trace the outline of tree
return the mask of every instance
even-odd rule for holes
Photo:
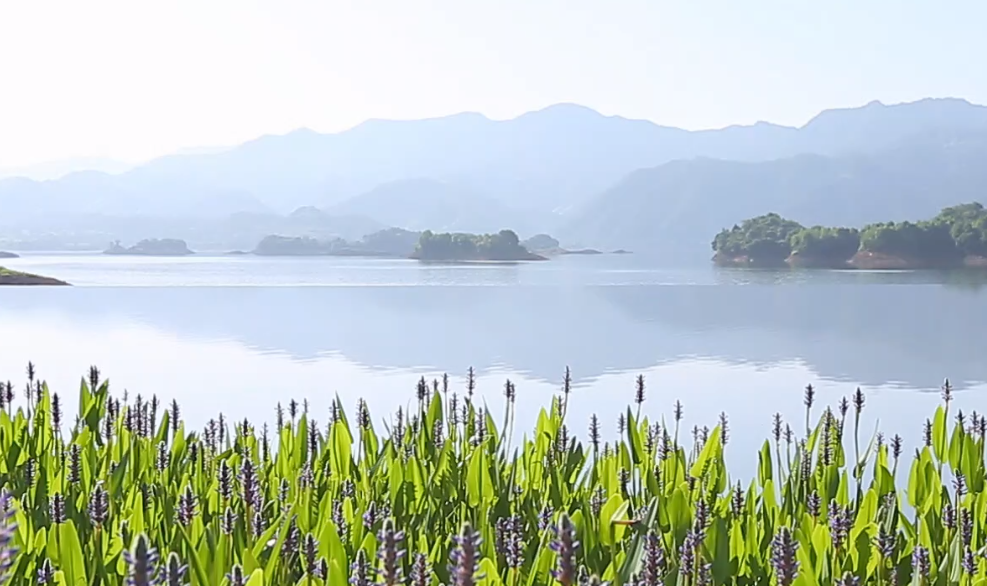
[[[796,232],[791,236],[790,241],[793,253],[809,259],[816,259],[828,262],[837,263],[849,260],[860,248],[860,232],[854,228],[833,228],[817,226]]]
[[[752,262],[779,262],[788,257],[791,251],[790,239],[793,234],[804,229],[799,223],[785,219],[773,212],[762,216],[744,220],[739,226],[735,225],[731,230],[723,230],[713,239],[712,246],[714,251],[731,258],[746,256]]]
[[[437,234],[427,231],[422,233],[414,256],[421,259],[444,260],[522,260],[532,255],[522,246],[516,233],[510,230],[503,230],[495,234],[491,234],[441,233]]]

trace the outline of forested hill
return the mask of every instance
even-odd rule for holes
[[[772,266],[786,264],[810,266],[873,268],[903,268],[944,267],[964,265],[987,266],[987,211],[978,201],[946,208],[930,220],[874,223],[859,228],[847,227],[805,226],[774,213],[751,218],[718,233],[713,240],[714,259],[718,264],[749,266]]]
[[[427,229],[421,236],[412,258],[424,261],[512,261],[545,260],[544,257],[531,253],[520,242],[516,233],[511,230],[502,230],[495,234],[435,233]]]

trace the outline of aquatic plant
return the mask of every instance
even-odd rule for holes
[[[987,584],[987,496],[984,459],[985,416],[953,413],[953,388],[946,382],[940,405],[922,431],[923,441],[909,461],[900,435],[861,437],[859,419],[867,399],[861,389],[833,408],[819,407],[814,388],[805,388],[805,434],[778,415],[765,414],[770,436],[751,460],[758,464],[749,479],[729,476],[726,463],[728,417],[723,413],[713,427],[695,426],[687,443],[679,439],[684,406],[675,400],[669,423],[649,420],[645,380],[639,376],[619,417],[619,436],[606,438],[598,417],[573,422],[567,403],[578,399],[567,370],[559,397],[539,412],[534,430],[517,445],[511,444],[516,392],[512,383],[505,384],[506,410],[501,427],[480,403],[477,375],[470,372],[466,390],[457,398],[447,379],[417,382],[412,408],[395,413],[383,433],[361,400],[352,423],[336,398],[320,427],[306,401],[289,400],[270,429],[218,415],[200,431],[187,430],[179,404],[110,394],[110,383],[94,367],[80,384],[77,420],[72,424],[64,401],[56,401],[32,364],[22,400],[9,382],[0,387],[0,583],[203,586],[332,585],[507,586],[768,584],[791,585]],[[571,429],[589,429],[585,445]]]

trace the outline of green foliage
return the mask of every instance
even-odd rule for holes
[[[773,435],[756,455],[757,473],[744,481],[728,474],[725,458],[729,437],[725,415],[711,431],[696,428],[691,445],[679,441],[678,416],[657,424],[642,414],[643,378],[633,407],[621,415],[620,435],[603,444],[595,417],[586,445],[571,434],[567,392],[539,413],[533,434],[513,446],[514,402],[509,400],[500,425],[473,397],[472,383],[464,400],[422,380],[409,411],[395,413],[381,434],[363,402],[351,419],[336,400],[323,425],[294,400],[271,428],[217,418],[201,434],[187,430],[176,405],[160,409],[157,400],[116,401],[96,371],[79,388],[79,419],[63,426],[61,400],[32,376],[26,405],[12,407],[12,386],[0,393],[0,485],[13,496],[0,509],[0,562],[11,561],[11,585],[48,584],[155,584],[155,575],[167,584],[263,586],[345,584],[350,574],[376,569],[379,583],[391,585],[412,576],[414,585],[572,586],[575,574],[595,574],[610,584],[796,584],[800,585],[865,584],[985,584],[987,564],[980,554],[987,544],[983,417],[952,417],[948,381],[943,403],[928,424],[925,443],[909,461],[899,438],[861,443],[859,424],[865,398],[859,391],[850,409],[826,410],[814,426],[809,388],[803,438],[777,418]],[[451,576],[448,560],[457,558],[465,568]]]
[[[265,256],[279,256],[283,255],[300,256],[331,255],[340,240],[321,240],[307,236],[293,237],[274,235],[270,235],[263,238],[255,248],[254,254]]]
[[[849,259],[858,251],[860,244],[860,232],[854,228],[835,228],[816,226],[797,231],[790,237],[792,252],[801,255],[813,258],[845,260]]]
[[[982,204],[976,202],[945,208],[932,222],[949,225],[950,233],[958,249],[965,255],[987,256],[987,213]]]
[[[803,229],[799,223],[785,219],[775,213],[771,213],[746,220],[729,230],[724,229],[713,240],[712,247],[715,252],[731,257],[746,257],[756,262],[781,262],[790,255],[792,249],[790,239],[793,234]]]
[[[134,255],[146,255],[150,256],[161,255],[187,255],[192,254],[184,240],[176,239],[145,239],[128,248],[123,247],[119,241],[115,241],[104,253],[109,254]]]
[[[957,260],[961,255],[950,233],[950,225],[933,221],[914,223],[905,221],[898,223],[892,222],[868,225],[861,231],[861,250],[917,259],[940,260]]]
[[[746,257],[756,261],[781,261],[792,253],[808,258],[837,263],[847,261],[859,251],[878,253],[910,259],[949,263],[958,261],[968,255],[987,256],[987,211],[980,203],[970,203],[943,209],[934,219],[918,222],[888,222],[868,225],[862,229],[815,226],[811,228],[804,228],[796,222],[782,218],[776,214],[769,214],[746,220],[740,225],[720,232],[712,243],[713,249],[728,258]]]
[[[391,228],[366,235],[359,241],[349,242],[341,238],[318,239],[310,236],[298,236],[294,237],[277,235],[265,236],[257,245],[253,253],[262,256],[393,256],[406,257],[412,254],[421,234],[397,228]]]
[[[421,234],[414,256],[422,260],[525,260],[532,257],[531,253],[521,245],[517,234],[510,230],[502,230],[496,234],[434,233],[429,229]]]

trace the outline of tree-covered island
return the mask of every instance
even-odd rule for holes
[[[195,254],[188,247],[184,240],[176,239],[145,239],[130,247],[125,247],[121,245],[119,241],[112,243],[104,252],[104,254],[111,255],[156,256],[185,256]]]
[[[274,235],[264,237],[253,250],[253,254],[260,256],[351,256],[389,258],[407,258],[414,250],[420,238],[420,233],[397,228],[390,228],[366,235],[360,241],[352,242],[340,238],[326,239],[318,239],[308,236],[295,237]]]
[[[546,260],[543,256],[530,252],[519,240],[514,231],[504,230],[495,234],[436,233],[430,231],[414,232],[398,228],[391,228],[363,236],[361,240],[353,242],[340,238],[319,239],[308,236],[290,236],[270,235],[262,239],[251,253],[260,256],[353,256],[387,258],[408,258],[426,261],[513,261]]]
[[[944,268],[968,266],[987,267],[987,210],[979,203],[975,202],[946,208],[931,220],[877,223],[858,228],[816,226],[807,228],[796,222],[772,213],[745,220],[740,224],[721,231],[713,240],[714,262],[726,266],[770,267],[783,265],[818,268],[891,269]]]
[[[545,257],[531,252],[521,244],[517,234],[511,230],[502,230],[496,234],[434,233],[430,229],[422,233],[417,246],[411,257],[422,261],[523,261],[546,260]]]

